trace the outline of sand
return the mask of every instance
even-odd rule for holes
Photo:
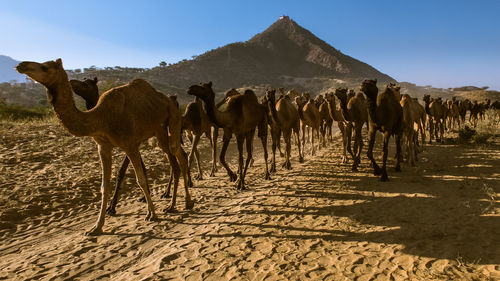
[[[179,188],[178,213],[162,213],[169,201],[159,198],[168,181],[168,164],[159,149],[144,145],[142,149],[153,193],[153,199],[159,218],[153,222],[144,221],[147,206],[138,200],[142,195],[129,170],[122,197],[115,217],[107,217],[103,236],[86,237],[83,233],[95,223],[99,206],[100,168],[94,142],[89,138],[70,137],[57,123],[0,123],[0,279],[25,280],[347,280],[500,280],[500,211],[498,198],[500,190],[500,146],[428,144],[415,168],[404,164],[402,173],[394,173],[393,148],[389,161],[389,183],[381,182],[374,176],[364,152],[359,172],[351,173],[349,164],[341,164],[341,145],[338,137],[314,156],[306,155],[304,163],[298,164],[295,145],[292,160],[293,171],[285,171],[280,166],[284,158],[278,157],[278,169],[270,181],[264,180],[264,165],[259,141],[255,143],[255,162],[247,176],[248,191],[237,191],[220,166],[215,178],[208,177],[210,158],[206,140],[201,143],[205,180],[197,181],[191,191],[197,205],[190,212],[184,209],[183,189]],[[233,169],[236,165],[234,143],[228,153]],[[123,156],[116,150],[114,164],[115,171]],[[380,141],[378,141],[376,155],[380,157]]]

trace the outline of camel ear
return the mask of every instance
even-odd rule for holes
[[[96,84],[98,82],[98,78],[97,77],[93,77],[95,78],[93,79]]]
[[[61,58],[58,58],[56,61],[57,66],[61,67],[62,68],[63,67]]]
[[[206,84],[210,87],[212,87],[212,81],[211,81]]]
[[[170,97],[173,101],[177,101],[177,96],[175,95],[171,95]]]

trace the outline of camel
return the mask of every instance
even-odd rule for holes
[[[334,93],[328,93],[324,95],[327,102],[330,116],[334,121],[336,121],[341,134],[343,146],[343,150],[342,163],[347,163],[348,159],[347,157],[348,147],[348,135],[351,135],[351,131],[350,128],[346,128],[344,124],[344,118],[341,109],[338,109],[336,106]],[[344,88],[336,88],[335,92],[342,92],[345,94],[348,90]]]
[[[369,144],[367,154],[373,166],[375,175],[381,175],[381,181],[387,181],[389,180],[386,169],[386,162],[388,154],[388,144],[391,135],[395,135],[396,141],[396,165],[395,169],[397,172],[401,171],[400,165],[401,157],[401,144],[403,111],[399,103],[391,89],[388,86],[382,93],[378,94],[378,89],[376,85],[377,80],[367,80],[362,81],[361,90],[365,95],[367,99],[367,103],[369,118]],[[383,165],[381,169],[376,163],[373,157],[373,150],[375,139],[376,131],[381,131],[383,134]]]
[[[97,84],[98,80],[96,76],[94,79],[89,79],[85,78],[83,81],[75,80],[70,80],[71,87],[76,94],[83,98],[86,103],[86,109],[89,110],[93,108],[97,104],[99,97],[98,89]]]
[[[459,117],[461,123],[464,124],[465,124],[466,118],[467,110],[470,110],[470,101],[467,99],[463,100],[458,101]]]
[[[302,133],[302,143],[303,151],[305,148],[305,136],[306,126],[308,126],[312,129],[311,136],[311,147],[312,145],[311,155],[315,155],[316,150],[314,144],[314,133],[316,132],[317,137],[319,141],[319,134],[320,124],[321,120],[319,111],[314,103],[310,98],[308,100],[309,94],[305,93],[302,97],[296,97],[295,100],[297,106],[299,117],[301,121]]]
[[[424,95],[423,99],[425,103],[425,110],[428,116],[428,120],[430,135],[429,143],[432,143],[432,138],[435,137],[438,142],[443,138],[444,130],[444,126],[442,122],[444,118],[445,114],[443,107],[439,99],[431,99],[429,95]],[[440,133],[440,138],[438,137],[438,133]]]
[[[474,128],[477,126],[478,120],[480,116],[481,109],[481,105],[477,102],[479,101],[475,101],[471,104],[470,109],[469,123],[473,124]]]
[[[413,105],[414,109],[417,113],[418,117],[418,121],[416,122],[417,126],[417,134],[415,138],[417,147],[419,146],[418,135],[420,132],[422,143],[422,149],[425,145],[425,128],[426,114],[424,106],[422,106],[419,102],[417,98],[412,98],[413,100]]]
[[[273,138],[272,148],[273,156],[270,172],[276,171],[276,141],[279,143],[279,134],[277,141],[274,139],[277,133],[272,131],[279,131],[283,133],[283,137],[286,145],[285,156],[285,161],[282,166],[288,170],[292,169],[290,160],[291,154],[291,145],[292,131],[296,137],[299,156],[299,162],[303,163],[303,157],[301,151],[300,140],[299,136],[300,122],[298,112],[291,100],[288,96],[284,95],[283,94],[276,104],[275,97],[275,90],[267,90],[265,98],[270,114],[269,118],[271,125],[270,125]]]
[[[449,131],[451,131],[455,129],[455,123],[457,123],[457,124],[460,129],[460,120],[459,115],[460,117],[458,103],[455,97],[453,97],[452,100],[448,100],[446,103],[447,108],[449,113],[447,117],[448,127]]]
[[[264,152],[265,172],[265,179],[270,179],[267,160],[268,155],[267,150],[267,115],[265,106],[259,103],[255,94],[252,90],[247,89],[243,94],[238,94],[231,97],[227,101],[227,106],[224,111],[220,111],[215,105],[215,94],[212,89],[212,82],[189,86],[187,94],[198,97],[204,101],[205,110],[213,123],[224,130],[223,141],[223,145],[221,149],[220,160],[221,163],[227,171],[230,181],[237,181],[236,186],[238,190],[246,189],[244,180],[249,165],[252,158],[252,144],[256,128],[258,128],[258,135],[261,140]],[[236,137],[239,154],[238,163],[238,179],[234,173],[225,162],[225,155],[233,133]],[[245,165],[243,169],[243,146],[246,140],[247,156]]]
[[[406,153],[408,162],[411,166],[415,166],[415,162],[417,159],[416,140],[418,137],[414,129],[415,123],[420,127],[421,117],[419,110],[420,109],[416,104],[414,99],[407,94],[403,94],[401,97],[400,104],[402,108],[403,112],[403,119],[404,141],[404,145],[406,148]]]
[[[345,89],[338,88],[335,92],[335,96],[339,99],[342,116],[346,125],[347,139],[347,149],[353,158],[352,171],[358,171],[358,167],[363,146],[362,131],[362,127],[368,120],[368,111],[366,101],[362,93],[359,92],[349,99]],[[354,127],[354,153],[351,149],[351,132]]]
[[[94,79],[89,79],[85,78],[83,81],[75,80],[69,80],[74,93],[78,95],[84,99],[86,103],[86,109],[89,110],[96,106],[99,99],[99,94],[97,84],[98,80],[96,76]],[[129,158],[125,156],[122,162],[122,164],[116,177],[115,187],[110,205],[105,212],[111,215],[116,215],[116,206],[118,201],[119,195],[119,191],[124,178],[128,167],[130,162]],[[143,167],[145,176],[147,179],[147,172],[146,168],[144,164],[141,159],[141,163]],[[170,187],[171,181],[169,181],[169,189]]]
[[[69,80],[74,92],[85,100],[87,110],[89,110],[95,106],[99,98],[97,83],[97,76],[93,79],[89,79],[85,78],[83,81],[75,80]],[[110,203],[105,212],[110,215],[116,215],[116,206],[118,204],[121,186],[130,162],[129,158],[125,156],[116,177],[116,182],[112,198]],[[166,192],[160,197],[163,198],[170,197],[170,192],[174,177],[174,171],[172,167],[170,169],[170,175]],[[189,170],[188,171],[188,184],[191,188],[192,183]],[[145,172],[145,175],[147,179],[147,171],[145,166],[141,159],[141,163]],[[177,107],[179,106],[174,95],[170,97],[176,103]],[[141,197],[140,201],[145,202],[145,197]]]
[[[147,211],[146,220],[153,220],[156,216],[149,192],[148,183],[141,162],[141,157],[138,147],[141,142],[155,136],[174,169],[175,173],[174,193],[168,210],[173,210],[175,206],[175,195],[180,174],[183,174],[186,197],[186,208],[190,209],[194,206],[188,191],[187,178],[187,161],[182,152],[180,144],[181,118],[180,112],[172,100],[156,90],[148,83],[141,79],[136,79],[125,85],[113,88],[103,94],[94,108],[85,112],[79,111],[75,105],[71,86],[61,59],[41,63],[26,61],[19,63],[16,68],[19,73],[25,74],[46,87],[49,101],[52,105],[57,117],[65,129],[70,133],[76,136],[91,136],[97,144],[102,169],[101,204],[99,215],[95,225],[85,234],[90,235],[97,235],[101,233],[105,220],[105,210],[110,190],[110,180],[112,164],[112,147],[117,147],[125,151],[134,168],[137,181],[146,199]]]
[[[321,134],[323,147],[326,147],[327,138],[329,142],[332,142],[332,131],[333,119],[331,118],[329,110],[327,101],[323,97],[322,95],[318,95],[315,100],[315,103],[319,111],[321,120],[320,132]]]
[[[215,176],[215,173],[217,169],[216,164],[217,139],[218,135],[218,128],[210,120],[203,108],[202,101],[196,97],[194,101],[188,104],[182,117],[182,128],[192,136],[192,145],[188,160],[188,168],[190,171],[193,160],[193,156],[196,160],[198,169],[198,175],[196,179],[201,180],[203,179],[199,153],[197,147],[200,139],[203,134],[209,139],[212,152],[212,166],[210,174],[211,177]]]

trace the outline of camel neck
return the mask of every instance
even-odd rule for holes
[[[209,100],[204,100],[205,109],[207,114],[211,121],[219,127],[227,127],[228,124],[227,124],[224,113],[219,110],[216,106],[214,100],[208,101]]]
[[[276,105],[275,100],[268,100],[267,105],[269,110],[271,114],[271,118],[272,122],[278,125],[279,125],[279,121],[276,109]]]
[[[429,115],[430,115],[429,102],[427,101],[425,101],[425,112]]]
[[[60,79],[62,80],[47,88],[48,95],[52,98],[50,100],[57,117],[65,128],[72,134],[76,136],[89,136],[93,132],[91,122],[89,122],[88,113],[81,112],[76,108],[71,87],[68,80]]]
[[[376,108],[377,107],[376,103],[376,99],[377,98],[373,99],[368,96],[367,97],[366,101],[367,101],[368,112],[371,120],[375,123],[377,123],[377,119]]]
[[[347,108],[347,101],[345,100],[340,100],[340,107],[342,112],[343,118],[344,116],[345,121],[351,121],[351,120],[348,109]]]
[[[300,119],[303,120],[304,120],[303,107],[304,105],[297,104],[297,108],[299,116]]]

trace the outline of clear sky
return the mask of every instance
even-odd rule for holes
[[[61,57],[66,68],[117,66],[154,67],[161,61],[172,63],[236,41],[245,41],[264,30],[283,14],[288,15],[299,24],[344,53],[369,64],[398,80],[446,88],[466,85],[489,86],[493,89],[500,90],[500,1],[490,0],[463,1],[459,0],[407,1],[325,1],[261,0],[245,1],[202,1],[186,0],[182,1],[76,0],[18,0],[14,1],[0,0],[0,54],[10,56],[17,60],[43,61]]]

